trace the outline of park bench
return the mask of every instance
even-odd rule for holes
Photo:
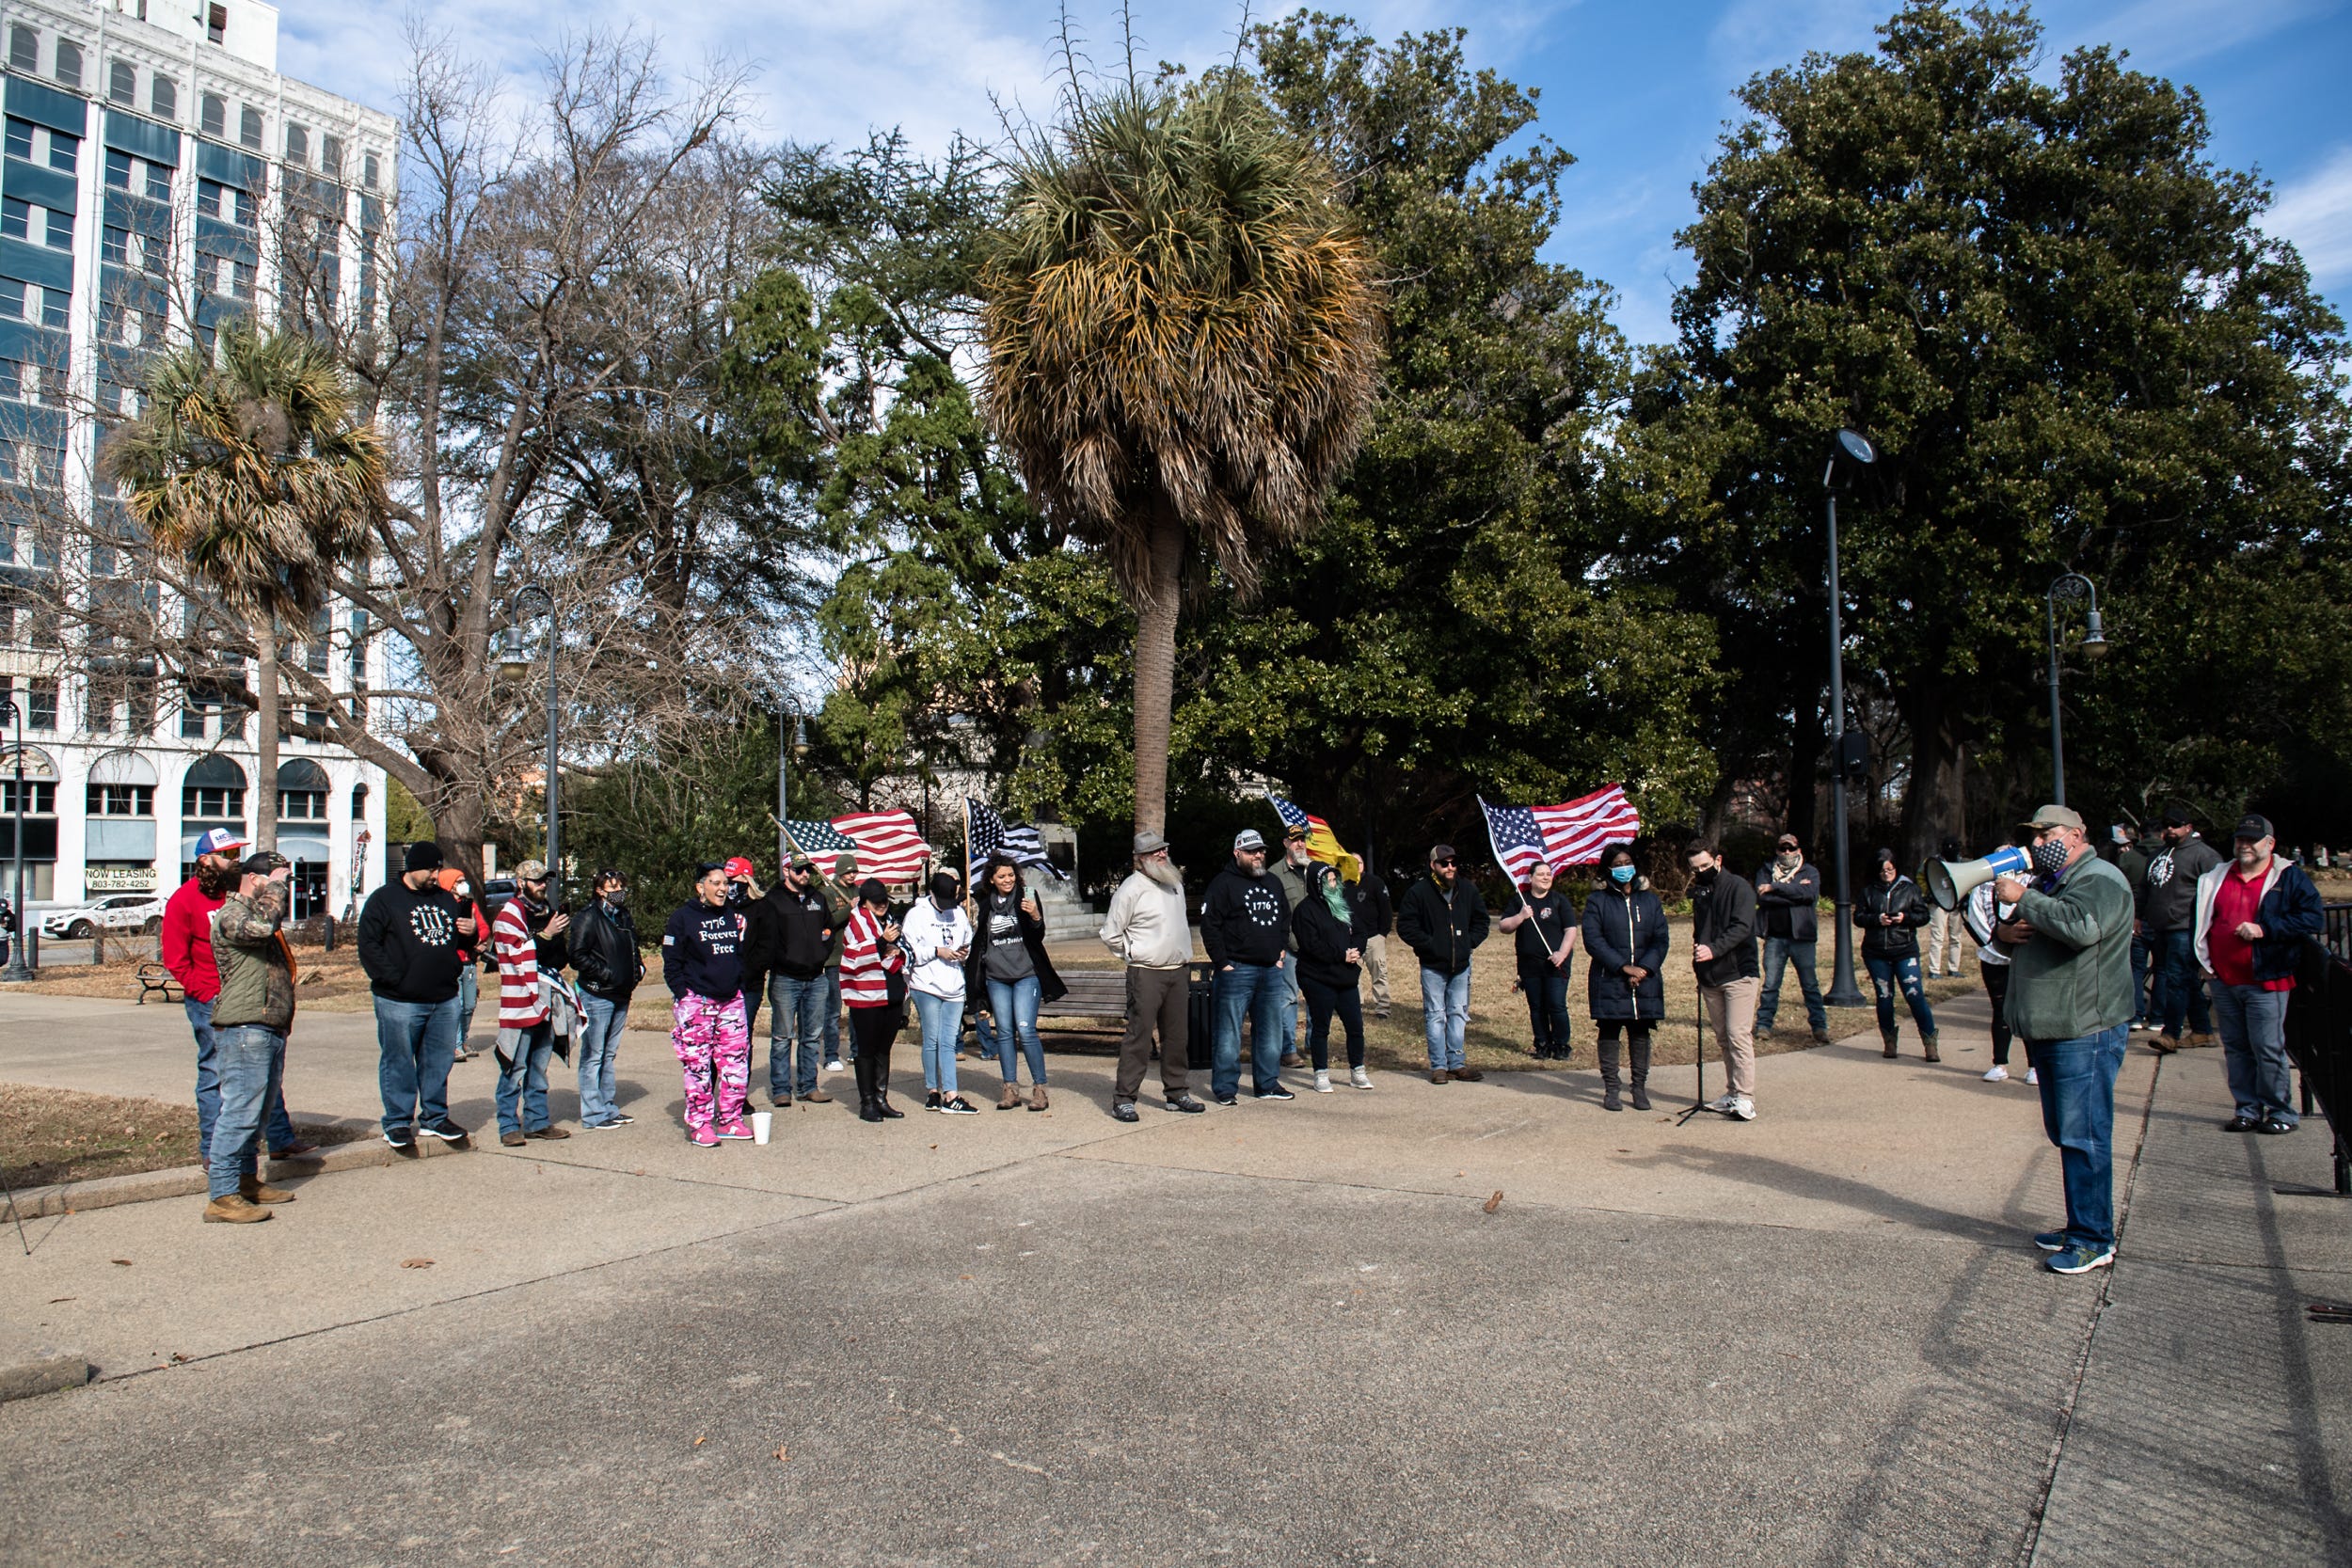
[[[157,961],[145,961],[136,966],[135,978],[141,990],[135,1003],[142,1006],[151,993],[160,993],[167,1003],[179,1003],[184,999],[177,981],[166,966]]]

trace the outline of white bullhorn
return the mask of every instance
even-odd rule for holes
[[[1924,879],[1931,895],[1944,911],[1957,911],[1975,888],[2002,875],[2026,876],[2031,870],[2031,854],[2022,847],[2007,847],[1982,858],[1967,862],[1929,862]]]

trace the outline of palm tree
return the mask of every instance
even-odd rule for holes
[[[1382,310],[1372,251],[1344,221],[1328,170],[1281,128],[1250,84],[1236,71],[1219,71],[1185,92],[1129,81],[1092,98],[1073,84],[1059,134],[1028,138],[1016,150],[1007,215],[981,270],[987,405],[993,424],[1050,515],[1104,552],[1138,618],[1135,655],[1136,829],[1161,832],[1165,825],[1177,626],[1184,569],[1196,549],[1211,556],[1236,594],[1253,594],[1263,550],[1304,536],[1321,518],[1326,489],[1358,447],[1375,388]]]
[[[374,427],[357,419],[342,371],[328,347],[292,330],[259,333],[240,321],[223,325],[211,351],[194,341],[159,355],[147,371],[143,411],[106,436],[100,465],[157,549],[209,585],[226,610],[247,620],[256,650],[255,691],[259,727],[257,844],[274,849],[278,828],[278,620],[304,625],[325,601],[337,567],[364,559],[389,507],[384,450]]]

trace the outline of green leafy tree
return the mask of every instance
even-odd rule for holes
[[[1180,609],[1186,565],[1206,555],[1227,592],[1245,600],[1256,590],[1267,549],[1304,536],[1322,517],[1326,489],[1356,451],[1375,388],[1381,326],[1374,260],[1338,203],[1329,169],[1279,121],[1250,80],[1224,71],[1191,88],[1127,80],[1090,92],[1073,72],[1060,126],[1018,149],[1005,218],[980,274],[988,407],[993,422],[1048,515],[1103,552],[1138,617],[1132,671],[1134,821],[1138,831],[1165,828]]]
[[[1643,388],[1627,475],[1635,557],[1728,628],[1739,682],[1725,706],[1749,725],[1812,723],[1812,684],[1809,633],[1821,620],[1820,469],[1837,427],[1867,430],[1883,451],[1874,488],[1840,513],[1851,657],[1900,713],[1909,746],[1901,850],[1915,861],[1961,821],[1965,753],[2027,746],[2042,673],[2042,592],[2059,571],[2080,568],[2101,583],[2112,636],[2133,650],[2106,669],[2068,677],[2076,703],[2109,705],[2140,739],[2087,761],[2104,794],[2121,792],[2123,769],[2157,768],[2183,782],[2207,766],[2179,744],[2235,707],[2227,647],[2271,625],[2270,596],[2330,592],[2343,519],[2344,416],[2335,372],[2344,341],[2293,252],[2255,228],[2267,193],[2255,178],[2212,166],[2203,108],[2194,93],[2131,70],[2102,47],[2069,54],[2051,81],[2036,79],[2042,31],[2026,11],[1914,4],[1885,24],[1876,55],[1821,55],[1754,78],[1739,94],[1751,118],[1726,134],[1683,239],[1696,270],[1676,303],[1680,341]],[[2260,679],[2273,704],[2312,695],[2296,658],[2271,658]],[[2225,579],[2242,569],[2265,587],[2232,593]]]
[[[252,702],[260,721],[256,843],[274,849],[278,829],[278,626],[282,620],[303,626],[325,601],[335,571],[364,558],[388,509],[383,446],[373,425],[358,420],[339,359],[326,346],[294,330],[258,331],[240,320],[223,325],[212,348],[192,341],[159,355],[148,367],[143,412],[109,433],[103,451],[103,472],[118,485],[130,515],[161,552],[207,584],[250,637],[256,654]]]

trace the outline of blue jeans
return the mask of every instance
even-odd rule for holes
[[[2192,930],[2185,928],[2150,934],[2157,952],[2158,973],[2151,1004],[2152,1014],[2161,1022],[2164,1034],[2180,1037],[2185,1021],[2192,1033],[2213,1033],[2212,1010],[2194,954]]]
[[[767,982],[771,1012],[771,1048],[769,1061],[769,1088],[771,1099],[813,1093],[818,1085],[825,985],[822,975],[805,980],[772,974]]]
[[[845,1053],[842,1028],[843,1003],[839,968],[834,966],[825,969],[822,978],[824,988],[822,1040],[824,1058],[827,1062],[854,1060],[854,1039],[849,1042],[850,1048]]]
[[[1936,1036],[1936,1023],[1923,990],[1919,961],[1915,957],[1898,959],[1866,956],[1865,962],[1873,986],[1879,1027],[1883,1037],[1896,1033],[1895,995],[1899,990],[1923,1038]]]
[[[469,961],[460,969],[457,999],[458,1016],[456,1027],[455,1050],[467,1050],[472,1022],[477,1011],[479,989],[479,968]]]
[[[1804,1000],[1808,1023],[1816,1031],[1826,1030],[1828,1019],[1818,977],[1817,944],[1812,942],[1797,942],[1788,938],[1769,937],[1765,939],[1762,973],[1763,982],[1755,1027],[1760,1033],[1770,1032],[1775,1020],[1786,967],[1793,965]]]
[[[538,1131],[550,1125],[547,1099],[548,1062],[553,1053],[553,1026],[551,1019],[522,1031],[513,1057],[503,1065],[496,1092],[497,1113],[501,1132]]]
[[[944,1099],[957,1096],[956,1049],[961,1037],[964,999],[941,997],[921,990],[910,990],[920,1028],[922,1063],[927,1092],[937,1092]]]
[[[211,1025],[213,1004],[187,998],[182,1003],[197,1045],[196,1103],[199,1126],[199,1164],[208,1164],[212,1132],[220,1106],[215,1035]],[[267,1145],[272,1149],[283,1149],[298,1141],[286,1111],[281,1087],[275,1091],[269,1107],[266,1126]]]
[[[1421,974],[1426,1040],[1431,1070],[1455,1070],[1465,1066],[1465,1045],[1471,974],[1468,968],[1449,977],[1423,966]]]
[[[1298,960],[1296,953],[1285,952],[1281,963],[1283,986],[1278,1025],[1281,1053],[1295,1053],[1301,1000],[1297,968]]]
[[[1041,983],[1035,974],[1013,981],[986,980],[986,987],[996,1035],[1000,1070],[1006,1085],[1018,1085],[1020,1054],[1026,1054],[1031,1084],[1046,1085],[1047,1078],[1037,1019],[1041,1004]]]
[[[1534,1053],[1541,1058],[1565,1057],[1570,1052],[1570,1025],[1566,1002],[1568,987],[1567,966],[1556,966],[1546,958],[1519,958],[1518,974],[1528,1004]]]
[[[2283,1029],[2289,991],[2267,991],[2257,986],[2234,986],[2216,980],[2212,988],[2212,1003],[2225,1060],[2225,1071],[2238,1116],[2256,1120],[2275,1118],[2291,1126],[2299,1124],[2299,1113],[2295,1109],[2290,1060],[2284,1045]]]
[[[258,1146],[268,1108],[278,1098],[286,1040],[283,1035],[260,1026],[234,1026],[215,1032],[215,1057],[217,1075],[218,1107],[206,1163],[209,1196],[217,1198],[238,1192],[242,1178],[257,1175]]]
[[[582,991],[578,1070],[581,1122],[586,1126],[597,1126],[618,1112],[614,1100],[617,1046],[628,1022],[629,1002],[616,1002]]]
[[[1213,1001],[1216,1010],[1211,1077],[1213,1094],[1219,1100],[1234,1098],[1239,1090],[1241,1036],[1244,1018],[1249,1018],[1252,1044],[1253,1088],[1261,1095],[1279,1086],[1280,1019],[1287,981],[1279,965],[1234,964],[1217,970],[1213,981]]]
[[[411,1002],[378,996],[373,998],[377,1025],[380,1055],[379,1086],[385,1111],[381,1125],[387,1132],[421,1122],[431,1124],[448,1119],[447,1083],[455,1047],[459,1012],[457,996],[437,1003]]]
[[[2088,1036],[2055,1041],[2026,1041],[2027,1060],[2037,1072],[2046,1134],[2060,1152],[2067,1214],[2066,1233],[2072,1242],[2096,1249],[2111,1248],[2115,1242],[2112,1184],[2112,1137],[2114,1085],[2124,1053],[2129,1028],[2121,1024]]]

